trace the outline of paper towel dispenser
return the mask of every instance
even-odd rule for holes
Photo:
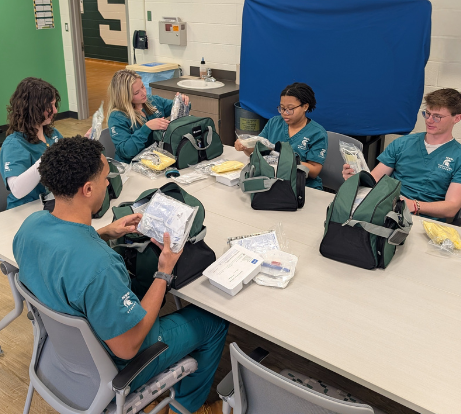
[[[176,17],[163,17],[163,21],[159,21],[159,42],[162,44],[166,44],[183,46],[187,46],[187,27],[186,22],[182,22],[180,18]]]

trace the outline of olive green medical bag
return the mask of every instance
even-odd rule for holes
[[[182,253],[173,271],[175,278],[170,286],[174,289],[179,289],[201,276],[203,271],[216,260],[215,252],[203,241],[206,234],[206,228],[203,224],[205,213],[202,203],[196,198],[192,196],[175,183],[171,182],[166,184],[159,189],[164,194],[193,207],[199,207],[190,231],[188,240],[185,245]],[[148,237],[138,233],[130,233],[121,238],[111,242],[111,247],[123,257],[127,268],[132,280],[132,290],[141,299],[152,284],[154,274],[158,268],[158,261],[161,251]],[[133,209],[148,203],[158,189],[152,189],[144,191],[134,202],[126,202],[112,208],[115,220],[133,213]]]
[[[210,118],[202,118],[190,115],[179,118],[171,122],[165,132],[160,135],[156,134],[156,139],[159,143],[159,147],[164,149],[172,154],[177,158],[176,165],[177,169],[182,169],[198,163],[205,160],[210,160],[219,157],[223,152],[223,145],[220,138],[215,129],[214,121]]]
[[[352,176],[341,185],[333,201],[328,208],[324,236],[320,246],[320,253],[325,257],[345,263],[367,269],[386,268],[395,254],[396,246],[403,244],[411,229],[412,223],[412,218],[404,200],[400,200],[401,182],[385,174],[377,183],[370,173],[363,171]],[[358,190],[365,187],[371,189],[364,197],[362,201],[357,199]]]
[[[240,187],[243,192],[251,194],[251,205],[253,209],[260,210],[293,211],[303,207],[305,202],[305,187],[307,175],[309,170],[300,163],[299,155],[295,153],[288,142],[277,142],[275,145],[275,151],[279,153],[278,163],[276,170],[263,158],[272,151],[258,141],[250,158],[250,163],[242,170],[240,178]]]

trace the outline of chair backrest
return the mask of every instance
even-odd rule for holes
[[[0,212],[6,210],[7,206],[7,199],[8,195],[10,192],[6,189],[5,185],[1,176],[0,177]]]
[[[328,149],[326,158],[322,169],[319,176],[322,180],[322,185],[336,192],[344,181],[342,174],[342,170],[344,162],[339,149],[339,141],[342,141],[353,144],[361,150],[363,149],[363,144],[359,141],[351,137],[337,133],[328,131]]]
[[[115,392],[111,388],[112,379],[117,375],[118,371],[110,356],[96,337],[86,319],[64,314],[54,311],[43,304],[19,281],[18,273],[15,277],[15,286],[26,302],[34,317],[34,344],[32,360],[30,366],[29,373],[31,384],[43,398],[49,404],[61,414],[101,413],[115,396]]]
[[[114,158],[116,149],[114,144],[111,138],[109,128],[108,128],[101,130],[101,134],[99,140],[104,147],[105,147],[104,154],[107,157]]]
[[[253,360],[241,351],[237,344],[231,343],[230,348],[234,386],[234,395],[235,401],[234,414],[256,414],[260,413],[271,414],[287,413],[308,414],[374,414],[373,408],[364,404],[358,404],[342,401],[317,392],[293,382],[286,378],[266,368]]]

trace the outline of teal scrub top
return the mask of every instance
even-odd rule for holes
[[[41,302],[52,309],[62,313],[86,318],[96,334],[109,352],[117,366],[122,369],[128,362],[116,357],[102,341],[121,335],[139,323],[146,314],[135,294],[130,289],[131,281],[122,257],[113,250],[100,237],[93,227],[86,225],[62,220],[45,211],[40,211],[32,214],[25,220],[15,236],[13,243],[13,254],[19,266],[19,279]],[[157,341],[159,333],[158,318],[141,346],[140,352]]]
[[[113,111],[110,115],[108,121],[108,125],[111,137],[116,149],[115,159],[129,164],[135,156],[144,149],[153,144],[153,131],[148,127],[145,124],[141,126],[137,124],[132,127],[130,119],[121,111]],[[148,95],[147,100],[157,109],[153,114],[148,116],[144,113],[147,121],[157,118],[167,117],[170,116],[173,103],[172,100],[156,96]]]
[[[455,139],[444,144],[428,155],[424,142],[426,133],[418,133],[398,138],[389,144],[383,153],[378,156],[378,160],[385,165],[394,169],[391,177],[401,181],[401,194],[410,199],[414,199],[425,202],[444,201],[450,183],[461,183],[461,144]],[[437,221],[442,219],[433,218]]]
[[[328,139],[326,130],[319,124],[312,120],[302,129],[290,138],[288,130],[288,125],[281,116],[276,116],[270,119],[259,136],[266,138],[272,143],[281,142],[289,142],[294,151],[299,154],[302,162],[310,161],[315,162],[323,165],[327,154],[328,144]],[[306,180],[306,186],[316,189],[323,190],[322,179],[318,176],[314,179],[308,177]]]
[[[42,140],[36,144],[30,143],[24,138],[24,134],[19,132],[14,132],[7,137],[2,146],[0,152],[0,173],[7,189],[10,191],[7,182],[7,178],[18,176],[23,173],[36,163],[46,150],[47,146]],[[45,188],[40,182],[29,194],[19,200],[10,193],[7,199],[7,208],[10,209],[30,202],[39,199],[39,194],[47,192]],[[49,146],[64,137],[54,128],[50,137],[45,137]]]

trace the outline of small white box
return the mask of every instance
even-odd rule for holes
[[[222,174],[216,174],[216,182],[229,186],[234,186],[238,184],[239,184],[240,178],[241,170],[237,170],[239,171],[233,171],[228,173]]]
[[[243,288],[243,284],[247,284],[260,272],[263,259],[257,254],[236,244],[226,252],[215,262],[208,267],[202,274],[209,278],[210,283],[232,296],[235,296]]]

